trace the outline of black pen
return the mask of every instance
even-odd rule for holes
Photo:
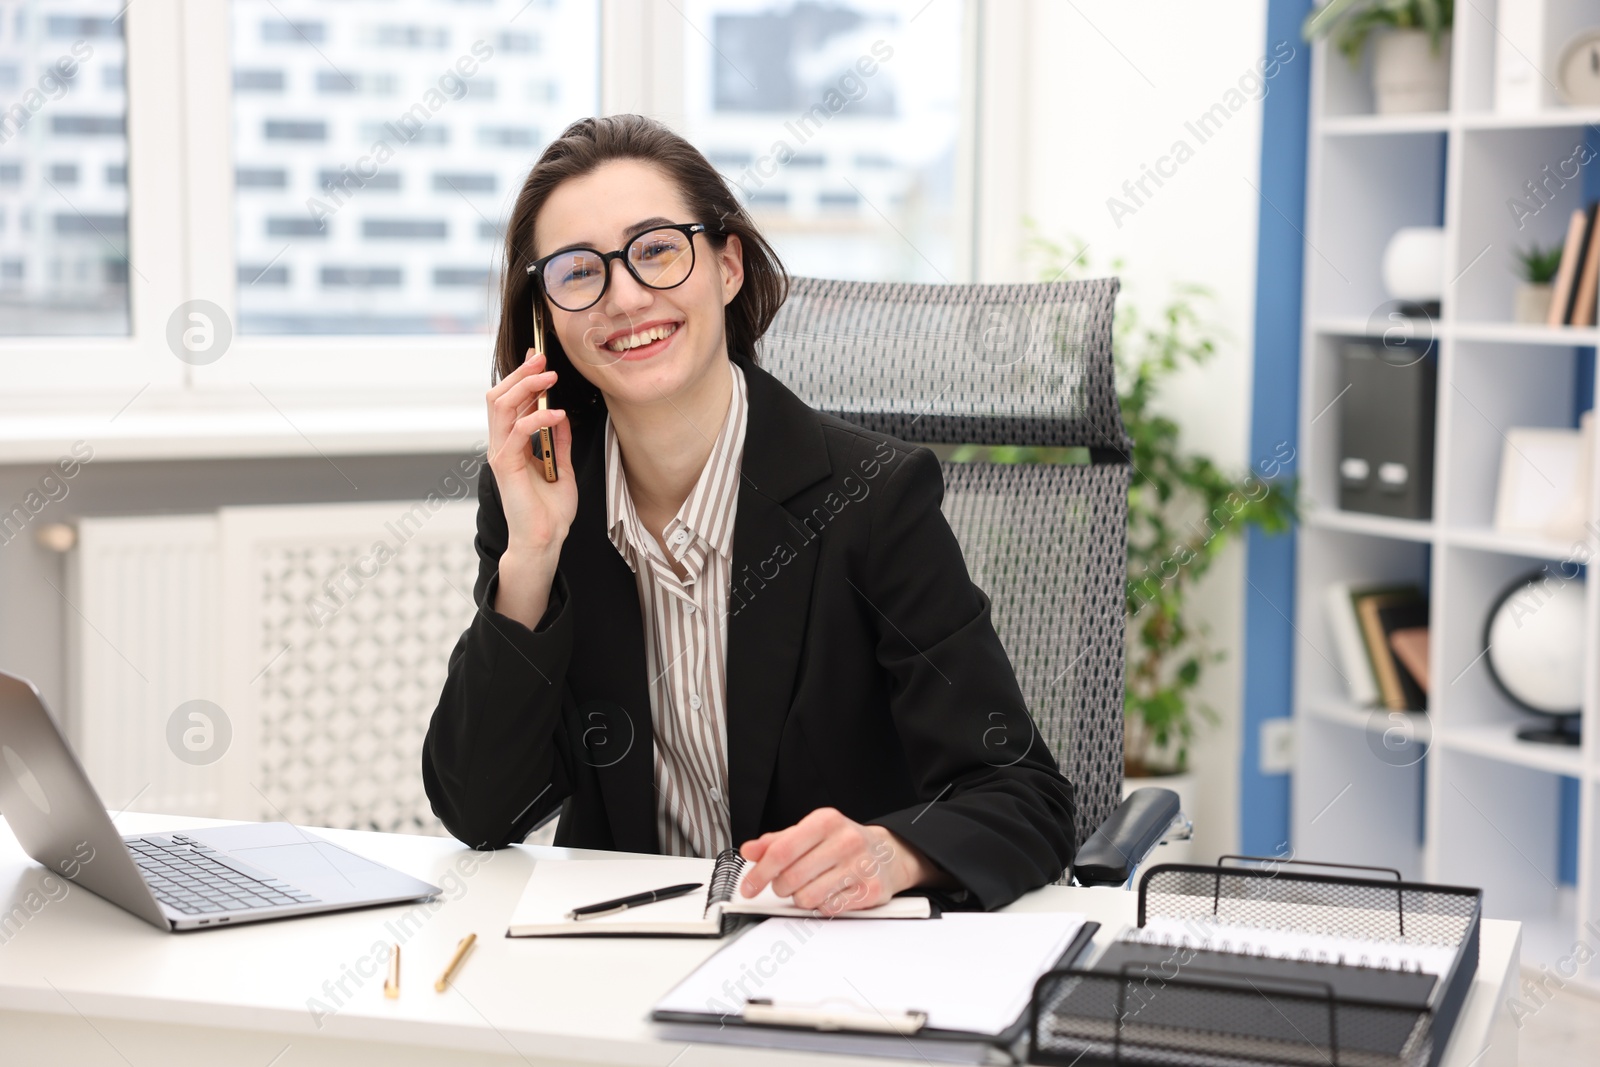
[[[566,918],[575,921],[597,917],[685,895],[702,887],[703,882],[677,885],[632,895],[578,908],[568,912]]]

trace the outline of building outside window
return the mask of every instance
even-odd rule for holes
[[[68,335],[123,336],[129,333],[126,96],[123,79],[124,47],[118,0],[77,0],[71,3],[0,0],[0,336]]]
[[[685,0],[684,132],[720,170],[766,232],[793,274],[864,280],[946,281],[958,278],[955,199],[961,75],[961,4],[906,0]]]
[[[470,4],[441,4],[427,0],[232,0],[238,323],[241,334],[460,334],[487,331],[493,322],[502,234],[514,197],[539,151],[571,120],[598,111],[598,4],[585,0],[489,0]]]

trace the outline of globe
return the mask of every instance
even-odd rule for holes
[[[1529,727],[1518,731],[1519,739],[1571,745],[1579,744],[1578,721],[1581,711],[1584,662],[1586,586],[1583,577],[1568,577],[1546,570],[1516,580],[1501,596],[1490,613],[1485,632],[1486,657],[1492,678],[1500,690],[1522,709],[1553,719],[1550,728]]]

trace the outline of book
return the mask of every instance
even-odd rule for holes
[[[1600,213],[1600,200],[1589,207],[1583,253],[1574,287],[1571,310],[1567,324],[1577,326],[1591,326],[1595,324],[1597,285],[1600,281],[1600,240],[1596,234],[1597,213]]]
[[[1352,701],[1363,706],[1381,706],[1383,702],[1378,683],[1380,663],[1366,637],[1358,609],[1361,600],[1375,596],[1407,595],[1413,597],[1421,595],[1417,587],[1409,583],[1364,584],[1340,581],[1329,583],[1325,593],[1325,606],[1339,659],[1339,666],[1348,686]]]
[[[739,925],[744,916],[809,918],[819,913],[795,906],[790,898],[777,895],[770,885],[749,899],[738,892],[752,864],[730,848],[714,858],[668,857],[615,860],[539,860],[511,916],[506,936],[658,936],[721,937]],[[671,885],[703,882],[707,890],[588,919],[574,920],[566,916],[574,909]],[[874,908],[840,912],[834,919],[924,919],[938,917],[931,900],[922,896],[900,896]]]
[[[1396,589],[1359,593],[1354,600],[1356,612],[1378,684],[1382,706],[1394,710],[1425,710],[1425,701],[1418,686],[1407,672],[1404,682],[1401,677],[1402,668],[1391,650],[1388,639],[1389,630],[1427,624],[1427,600],[1419,588],[1410,586]],[[1389,614],[1387,629],[1379,611],[1404,606],[1406,610]]]
[[[1428,660],[1430,643],[1428,626],[1397,628],[1389,634],[1390,648],[1401,665],[1407,670],[1425,695],[1429,690]]]
[[[1377,606],[1377,618],[1383,637],[1384,649],[1394,666],[1401,695],[1400,706],[1389,701],[1388,706],[1391,710],[1426,710],[1426,690],[1403,660],[1395,653],[1391,638],[1396,631],[1426,627],[1428,620],[1428,605],[1426,600],[1404,600],[1393,604]]]
[[[1357,705],[1372,706],[1378,704],[1379,696],[1375,676],[1352,601],[1353,587],[1349,582],[1330,582],[1324,592],[1328,622],[1343,677],[1351,700]]]
[[[1495,14],[1495,80],[1494,105],[1497,112],[1503,114],[1534,114],[1554,103],[1547,81],[1540,68],[1540,60],[1545,54],[1546,4],[1537,3],[1510,3],[1499,6]]]
[[[1573,212],[1569,219],[1569,225],[1558,270],[1552,285],[1552,297],[1546,324],[1553,326],[1564,325],[1579,266],[1578,261],[1588,222],[1587,212],[1580,209]]]
[[[1025,1034],[1030,998],[1038,977],[1055,967],[1073,964],[1090,949],[1098,924],[1077,913],[962,913],[951,913],[935,923],[769,921],[748,930],[706,960],[658,1001],[650,1014],[658,1036],[677,1041],[751,1045],[805,1051],[902,1057],[930,1062],[1015,1063],[1007,1054]]]
[[[1395,710],[1397,705],[1403,706],[1405,699],[1392,653],[1388,649],[1387,640],[1377,616],[1378,607],[1395,601],[1400,594],[1380,593],[1359,597],[1354,604],[1367,649],[1372,660],[1380,694],[1379,706]]]

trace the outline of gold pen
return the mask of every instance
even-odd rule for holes
[[[468,933],[458,944],[451,960],[444,971],[436,981],[434,986],[437,992],[443,993],[476,943],[476,933]]]
[[[384,988],[385,996],[391,999],[398,998],[400,991],[400,946],[396,942],[392,952],[388,974]]]

